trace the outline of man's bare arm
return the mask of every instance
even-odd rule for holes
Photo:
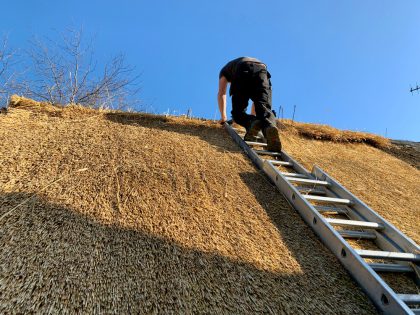
[[[223,75],[219,80],[219,84],[218,95],[217,95],[219,110],[221,115],[221,119],[218,121],[221,123],[227,121],[226,106],[226,94],[228,82],[226,78]]]

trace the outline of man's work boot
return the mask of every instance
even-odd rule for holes
[[[282,146],[280,138],[278,129],[274,126],[270,126],[265,129],[265,136],[267,140],[267,151],[274,152],[281,152]]]
[[[252,121],[250,126],[247,131],[244,137],[244,140],[247,141],[256,141],[257,139],[258,134],[262,127],[262,123],[261,121],[256,119],[257,120]]]

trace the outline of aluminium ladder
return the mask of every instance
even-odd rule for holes
[[[234,129],[230,124],[224,123],[225,128],[234,140],[245,152],[258,168],[264,171],[292,206],[297,210],[304,220],[314,231],[322,241],[334,254],[351,275],[358,283],[378,309],[385,314],[420,314],[420,294],[398,294],[380,277],[379,273],[408,273],[413,276],[417,286],[420,286],[420,247],[391,224],[384,219],[316,165],[310,173],[302,166],[285,152],[278,153],[263,150],[267,146],[260,137],[258,142],[244,141],[239,129]],[[364,240],[373,242],[381,250],[362,250],[353,248],[346,239]],[[285,172],[280,171],[278,167],[288,168],[292,171]],[[334,214],[345,218],[333,218]],[[270,156],[268,160],[260,156]],[[364,259],[369,259],[374,262],[368,262]]]

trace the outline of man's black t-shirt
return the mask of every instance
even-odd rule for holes
[[[255,58],[247,57],[240,57],[229,62],[222,68],[219,75],[219,80],[223,75],[227,80],[228,82],[232,82],[233,77],[234,79],[239,64],[243,62],[251,62],[262,63],[261,61]]]

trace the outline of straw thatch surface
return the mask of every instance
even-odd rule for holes
[[[404,161],[420,170],[420,144],[417,142],[391,140],[375,134],[345,130],[340,130],[327,125],[313,124],[296,122],[286,119],[278,120],[278,126],[283,130],[285,135],[289,137],[293,135],[312,140],[319,140],[337,143],[364,143],[374,147],[376,147]]]
[[[354,194],[382,216],[411,238],[417,243],[420,243],[420,171],[416,168],[405,162],[381,150],[365,144],[355,144],[349,143],[345,144],[329,141],[322,141],[300,137],[293,132],[289,133],[288,129],[283,129],[282,135],[285,150],[310,170],[315,163],[336,179]]]
[[[323,140],[339,143],[365,143],[378,148],[387,148],[392,144],[388,139],[374,134],[363,132],[358,132],[346,130],[342,130],[326,125],[304,123],[291,121],[292,120],[284,119],[279,121],[279,125],[282,130],[287,130],[287,134],[291,134],[298,135],[304,138],[310,139]]]
[[[258,313],[325,314],[374,313],[372,305],[331,254],[321,244],[297,214],[254,167],[219,126],[210,123],[106,112],[90,112],[76,107],[36,109],[18,106],[10,109],[7,115],[0,115],[0,294],[0,313],[174,313],[253,314]]]

